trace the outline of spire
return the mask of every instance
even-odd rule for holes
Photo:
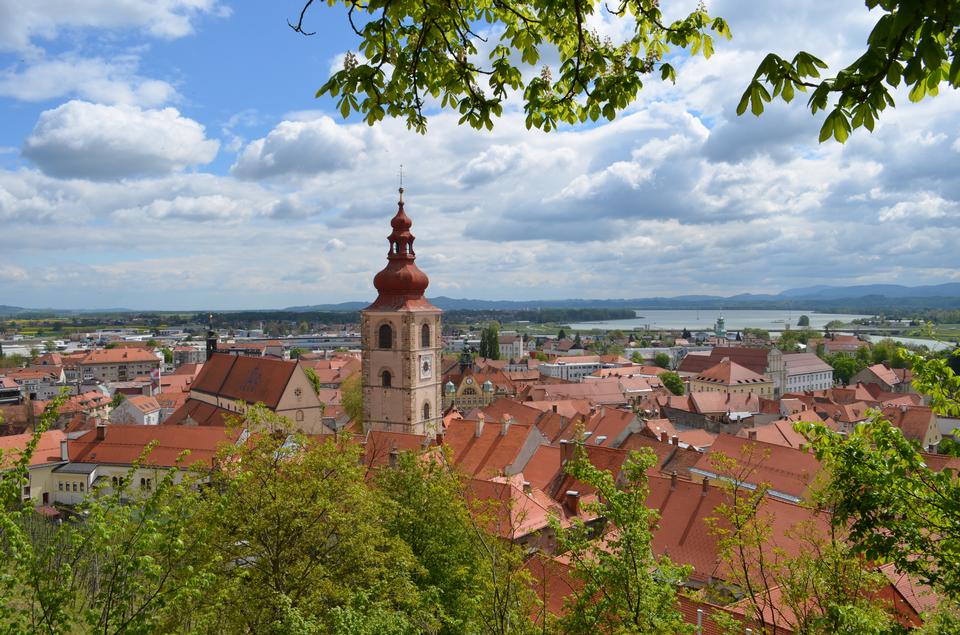
[[[405,213],[403,195],[405,191],[401,185],[399,192],[398,209],[391,221],[392,231],[388,237],[389,248],[387,256],[388,261],[387,266],[374,277],[374,285],[379,294],[377,299],[369,308],[433,308],[423,295],[429,283],[428,277],[414,263],[416,256],[413,246],[416,237],[411,233],[412,219]]]

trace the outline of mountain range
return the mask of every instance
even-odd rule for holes
[[[778,294],[741,294],[730,296],[702,295],[684,295],[667,297],[596,299],[529,300],[525,301],[468,299],[439,296],[429,299],[433,304],[442,310],[527,310],[569,308],[687,309],[702,309],[717,308],[736,309],[791,308],[826,311],[833,310],[879,311],[892,308],[960,308],[960,282],[933,285],[909,286],[889,284],[842,286],[819,285],[784,290]],[[123,313],[133,311],[125,308],[71,310],[33,309],[0,304],[0,316],[14,316],[26,314],[50,314]],[[349,302],[286,307],[281,311],[296,312],[337,311],[357,311],[367,306],[369,302]]]

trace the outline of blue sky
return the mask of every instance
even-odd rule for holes
[[[519,103],[511,103],[491,134],[458,127],[455,115],[432,113],[427,136],[412,134],[397,120],[371,127],[339,118],[329,100],[313,97],[345,51],[357,47],[341,11],[318,4],[307,16],[315,37],[297,36],[285,23],[299,14],[300,3],[204,0],[35,2],[0,2],[0,303],[31,307],[268,308],[371,298],[373,275],[384,263],[389,218],[395,210],[398,165],[403,162],[421,267],[431,276],[430,294],[482,298],[636,297],[696,293],[772,292],[810,284],[935,283],[958,279],[960,225],[960,102],[954,90],[915,106],[901,96],[872,135],[858,133],[846,146],[816,143],[819,122],[802,105],[776,106],[761,118],[734,116],[739,95],[764,53],[812,50],[836,67],[857,57],[873,20],[862,2],[710,2],[710,12],[727,17],[735,36],[708,61],[678,57],[676,86],[650,81],[639,100],[614,122],[546,134],[525,130]],[[598,17],[591,26],[616,40],[629,25]],[[678,13],[692,2],[663,3]]]

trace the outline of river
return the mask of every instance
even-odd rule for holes
[[[747,328],[757,328],[772,331],[782,331],[788,321],[791,328],[797,328],[797,321],[801,315],[807,315],[810,320],[810,328],[821,329],[829,322],[837,320],[847,323],[855,319],[873,317],[868,315],[819,313],[813,311],[793,310],[673,310],[651,309],[637,311],[637,318],[631,319],[576,323],[569,325],[572,330],[622,330],[627,331],[637,329],[678,329],[687,328],[692,332],[713,330],[716,319],[722,314],[724,318],[727,331],[735,331]]]

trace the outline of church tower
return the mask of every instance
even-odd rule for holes
[[[441,386],[439,372],[441,349],[441,310],[430,304],[423,295],[430,281],[415,264],[414,237],[410,231],[413,222],[404,212],[403,190],[401,186],[397,212],[391,222],[392,232],[388,237],[389,244],[388,263],[374,278],[374,285],[378,292],[378,298],[361,312],[362,375],[365,430],[379,430],[433,435],[440,430],[442,415]]]

